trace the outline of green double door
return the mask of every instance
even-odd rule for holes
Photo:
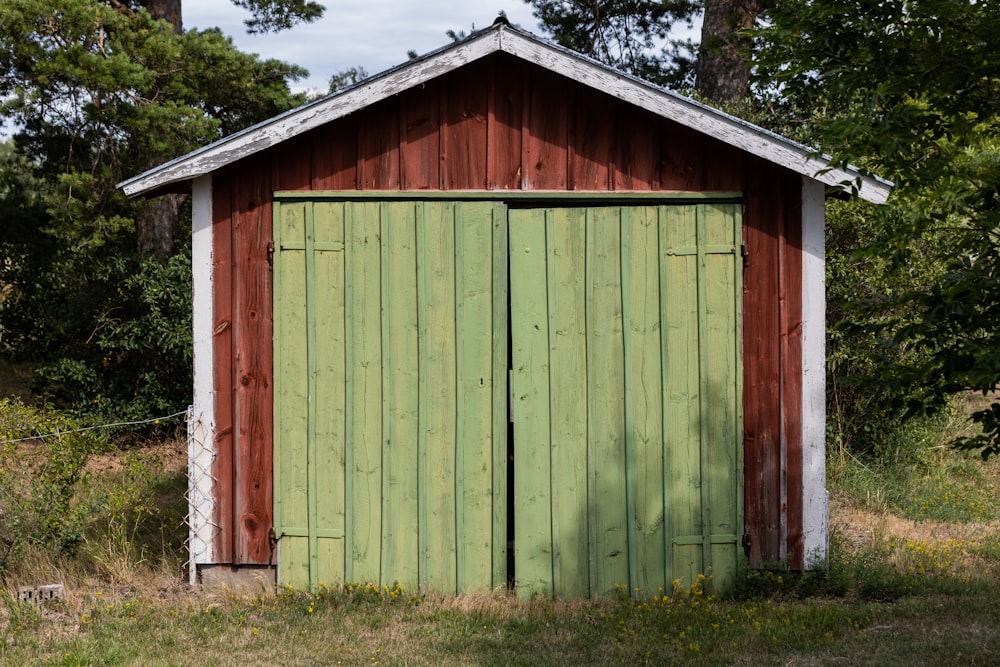
[[[694,583],[702,573],[724,584],[735,574],[742,530],[739,204],[726,202],[576,205],[569,199],[545,206],[524,202],[356,199],[312,196],[279,198],[275,204],[274,327],[275,383],[274,496],[280,584],[306,588],[323,583],[362,582],[452,594],[488,590],[514,581],[521,596],[588,597],[625,587],[643,596]]]

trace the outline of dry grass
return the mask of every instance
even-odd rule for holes
[[[1000,521],[948,521],[917,519],[840,491],[832,495],[831,515],[835,549],[829,573],[798,579],[787,573],[758,579],[740,598],[720,600],[688,593],[661,600],[520,601],[501,591],[467,596],[392,594],[361,585],[308,593],[193,589],[181,583],[177,554],[167,559],[154,550],[136,551],[128,540],[114,549],[107,530],[75,559],[55,558],[43,552],[29,554],[24,566],[2,579],[5,596],[0,604],[0,664],[213,665],[280,664],[498,665],[665,664],[801,665],[855,664],[904,665],[993,665],[1000,646]],[[134,512],[136,498],[163,503],[179,488],[149,483],[183,475],[186,453],[182,442],[165,442],[136,451],[102,454],[87,462],[88,488],[76,502],[79,508],[94,502],[95,493],[113,496],[124,516],[148,520],[150,511]],[[64,600],[35,607],[16,601],[17,586],[64,583]],[[1000,497],[1000,463],[973,471],[988,497]],[[125,538],[134,525],[102,523]],[[933,464],[953,465],[950,452],[930,458]]]

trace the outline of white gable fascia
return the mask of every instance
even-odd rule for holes
[[[569,56],[559,47],[524,37],[516,33],[507,33],[502,42],[502,50],[663,117],[674,121],[740,149],[828,185],[842,188],[874,203],[884,203],[892,189],[892,184],[880,179],[863,176],[855,170],[835,169],[808,148],[742,120],[677,94],[667,91],[585,58]]]
[[[135,196],[175,183],[196,178],[397,94],[419,86],[434,78],[496,52],[501,51],[579,82],[827,185],[841,188],[873,203],[884,203],[892,189],[892,183],[864,175],[852,168],[835,168],[809,148],[712,108],[617,71],[593,60],[501,24],[360,83],[350,88],[290,111],[141,174],[120,184],[126,195]]]
[[[371,105],[409,89],[417,87],[434,78],[499,50],[500,31],[486,31],[452,48],[445,49],[426,56],[415,63],[395,68],[350,88],[310,103],[206,146],[119,184],[126,196],[134,196],[175,183],[196,178]]]

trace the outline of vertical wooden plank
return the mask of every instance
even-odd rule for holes
[[[803,568],[805,557],[803,543],[803,490],[802,486],[803,452],[802,430],[803,408],[802,338],[803,334],[803,249],[801,184],[798,175],[782,173],[782,191],[784,204],[783,231],[780,240],[783,244],[780,257],[782,350],[781,355],[781,420],[782,440],[785,450],[786,552],[787,563],[794,568]]]
[[[456,529],[458,540],[458,592],[488,591],[492,584],[492,510],[493,474],[491,464],[493,448],[494,333],[493,318],[493,256],[492,221],[494,207],[491,202],[467,202],[456,204],[456,277],[457,311],[456,328],[457,350],[457,421],[458,429],[456,447]]]
[[[319,585],[319,528],[317,500],[319,480],[317,465],[319,458],[316,423],[318,410],[316,403],[318,376],[316,353],[317,347],[317,286],[315,264],[316,256],[314,207],[309,202],[304,207],[304,232],[305,295],[306,310],[305,335],[307,352],[306,377],[307,390],[306,423],[306,473],[307,523],[309,558],[308,567],[310,588]]]
[[[628,478],[630,586],[644,597],[655,594],[660,587],[668,588],[669,582],[664,577],[663,427],[662,398],[664,394],[662,374],[660,310],[659,241],[658,209],[654,207],[635,207],[623,210],[622,243],[622,283],[625,335],[626,446]]]
[[[236,391],[234,373],[233,285],[235,269],[233,250],[233,210],[232,169],[222,171],[213,178],[213,311],[215,319],[213,332],[214,386],[216,425],[214,446],[216,457],[213,467],[213,476],[217,480],[214,521],[219,531],[212,542],[217,563],[234,563],[235,527],[234,397]]]
[[[356,117],[350,116],[334,122],[318,131],[317,139],[311,150],[312,160],[312,190],[352,190],[358,188],[359,145],[358,140],[359,134]]]
[[[733,582],[737,573],[737,557],[741,526],[739,508],[739,452],[741,440],[738,390],[740,369],[740,329],[739,272],[742,268],[739,246],[741,223],[737,204],[713,205],[700,206],[704,218],[705,238],[706,320],[704,325],[706,354],[702,391],[712,409],[706,411],[707,430],[703,439],[707,450],[703,456],[705,472],[710,521],[709,527],[710,561],[714,585],[724,589]]]
[[[487,190],[521,189],[522,185],[522,128],[525,72],[526,64],[513,58],[503,58],[493,59],[490,75],[491,79],[487,135],[488,146],[487,157]]]
[[[551,212],[547,209],[513,210],[509,214],[512,331],[511,335],[513,362],[512,386],[515,445],[515,538],[515,567],[518,597],[529,598],[535,595],[552,596],[552,541],[550,492],[549,331],[546,267],[546,221]]]
[[[701,554],[701,498],[698,490],[701,484],[699,441],[700,429],[699,341],[698,337],[696,229],[695,208],[688,206],[669,206],[661,212],[660,237],[661,241],[663,293],[661,302],[665,395],[664,415],[665,433],[664,485],[666,489],[667,561],[667,577],[672,581],[677,578],[687,588],[702,571]]]
[[[705,140],[704,135],[672,121],[664,119],[661,123],[660,164],[660,188],[669,191],[702,191],[705,148]]]
[[[612,189],[609,172],[609,165],[612,161],[612,146],[616,112],[615,99],[604,93],[588,88],[578,87],[576,91],[569,152],[569,169],[568,188],[572,190],[595,190],[600,191]]]
[[[522,143],[523,151],[523,188],[531,190],[566,190],[568,175],[568,150],[569,102],[572,98],[569,83],[560,76],[537,69],[531,69],[528,81],[528,98],[525,108]]]
[[[398,121],[400,113],[398,102],[392,98],[368,108],[363,119],[358,121],[358,188],[364,190],[382,189],[394,190],[399,188],[400,180],[399,126]]]
[[[273,339],[271,279],[267,250],[272,234],[270,173],[264,166],[265,156],[248,161],[239,173],[234,230],[234,250],[236,273],[233,288],[235,298],[234,319],[236,391],[235,402],[235,451],[237,528],[235,562],[242,564],[268,564],[272,559],[269,531],[273,521],[272,474],[273,399],[272,394],[272,346],[258,344]]]
[[[440,165],[440,121],[441,95],[440,88],[432,83],[428,83],[419,90],[411,91],[404,95],[400,108],[401,127],[399,140],[400,182],[403,190],[436,189],[441,188]]]
[[[317,580],[321,583],[344,581],[345,554],[344,543],[345,524],[345,449],[346,441],[345,350],[346,346],[344,272],[345,263],[344,222],[345,204],[341,202],[314,202],[314,267],[316,290],[312,318],[315,322],[316,340],[313,352],[316,376],[314,429],[315,459],[309,463],[316,469],[315,511],[318,542]]]
[[[706,206],[697,206],[696,211],[696,251],[698,334],[698,372],[699,416],[698,446],[700,466],[700,481],[699,488],[701,499],[702,573],[712,574],[712,477],[710,468],[712,424],[714,410],[709,409],[713,402],[710,365],[712,356],[718,352],[711,346],[709,321],[710,317],[707,250],[708,240]]]
[[[624,388],[624,415],[625,419],[624,446],[626,532],[628,575],[628,593],[638,600],[640,589],[638,579],[639,564],[638,555],[638,544],[636,524],[638,520],[636,472],[635,468],[637,441],[642,435],[635,432],[636,406],[630,391],[635,389],[630,371],[634,371],[635,356],[642,353],[637,351],[630,335],[634,307],[629,298],[631,286],[629,271],[625,264],[631,250],[631,235],[632,211],[627,207],[621,207],[619,214],[621,236],[619,250],[621,258],[621,278],[624,362],[623,366]]]
[[[739,367],[739,321],[737,289],[739,285],[737,271],[741,269],[738,232],[740,225],[737,206],[729,204],[706,204],[698,207],[699,240],[699,300],[701,341],[702,449],[702,497],[705,538],[705,570],[713,575],[716,584],[723,587],[731,583],[736,574],[736,554],[739,530],[737,460],[740,439],[737,390]]]
[[[351,494],[346,531],[352,538],[347,557],[350,562],[349,575],[354,581],[374,582],[379,580],[381,560],[381,443],[382,397],[380,246],[380,205],[376,202],[357,202],[352,204],[346,230],[347,256],[346,278],[350,311],[348,322],[349,368],[349,392],[347,417],[351,430],[347,441],[351,456],[347,474],[351,481]]]
[[[421,583],[430,590],[448,592],[456,591],[455,474],[456,419],[455,274],[455,237],[454,204],[450,202],[427,202],[422,204],[423,214],[418,220],[421,227],[418,233],[418,292],[420,296],[420,416],[421,420],[420,443],[423,462],[420,481],[424,486],[422,494],[421,531],[423,537]]]
[[[309,190],[312,182],[311,168],[312,162],[309,158],[312,148],[318,140],[318,131],[312,131],[275,146],[268,151],[272,173],[272,186],[275,191]]]
[[[416,208],[412,202],[387,202],[382,204],[382,328],[384,401],[383,486],[382,583],[390,585],[397,582],[414,591],[419,585],[417,566],[419,521],[417,489],[417,445],[419,426],[419,363],[414,351],[418,349],[416,230]]]
[[[586,264],[586,208],[555,209],[547,221],[548,305],[549,312],[551,449],[553,587],[556,597],[583,598],[591,594],[588,559],[587,504],[587,381],[586,292],[581,270]]]
[[[307,383],[308,349],[301,334],[307,326],[307,313],[304,246],[305,228],[304,204],[275,204],[276,246],[274,288],[276,297],[275,330],[275,496],[274,500],[275,528],[280,548],[278,581],[283,584],[306,588],[310,584],[308,567],[309,545],[304,536],[308,533],[307,442],[309,403],[310,397]]]
[[[479,190],[487,187],[487,162],[488,72],[475,64],[471,69],[455,74],[459,79],[451,83],[443,96],[443,105],[441,147],[442,190],[456,189]]]
[[[750,546],[748,557],[751,567],[759,567],[765,563],[778,561],[781,555],[780,458],[780,415],[775,397],[780,397],[780,335],[777,237],[781,211],[775,211],[773,203],[780,198],[776,171],[759,162],[756,167],[747,170],[748,184],[746,195],[744,230],[747,255],[743,287],[744,334],[743,338],[744,378],[744,523]]]
[[[745,171],[747,156],[745,151],[713,138],[706,138],[704,154],[705,158],[703,189],[707,191],[742,191],[745,180]]]
[[[587,249],[586,268],[587,304],[588,464],[590,468],[589,503],[593,593],[607,595],[615,586],[628,583],[626,490],[625,486],[624,363],[620,253],[619,209],[615,207],[589,209],[587,215]]]
[[[622,191],[643,191],[660,189],[660,175],[659,154],[661,147],[660,133],[661,119],[651,113],[628,104],[618,103],[618,119],[613,125],[616,132],[614,158],[610,173],[611,189]]]
[[[508,227],[506,206],[495,202],[492,207],[492,241],[493,245],[492,266],[493,282],[492,286],[493,302],[493,372],[494,388],[492,400],[493,445],[492,460],[493,515],[492,522],[493,529],[492,584],[494,588],[507,583],[508,537],[507,524],[509,516],[507,462],[507,451],[510,408],[509,403],[510,394],[508,369],[509,351],[509,334]]]

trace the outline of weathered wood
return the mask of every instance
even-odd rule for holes
[[[524,106],[524,120],[522,126],[523,169],[521,187],[528,190],[562,190],[567,188],[569,110],[566,101],[571,98],[571,89],[566,80],[542,70],[531,69],[525,84],[529,86]]]
[[[381,556],[382,422],[382,371],[380,248],[381,220],[379,202],[362,202],[350,207],[345,222],[347,311],[346,316],[348,355],[347,417],[349,425],[347,474],[351,481],[346,532],[351,536],[348,546],[349,580],[373,582],[380,579]]]
[[[556,595],[572,598],[587,597],[591,594],[587,521],[588,470],[586,292],[581,273],[586,257],[586,208],[553,209],[545,224],[548,243],[546,254],[549,310],[551,452],[553,585]]]
[[[314,457],[309,464],[316,470],[315,478],[314,509],[317,531],[315,576],[312,583],[342,580],[345,565],[346,485],[345,451],[346,405],[344,378],[346,370],[346,336],[345,293],[343,289],[330,289],[330,285],[343,285],[345,280],[345,220],[344,205],[334,202],[318,202],[312,205],[314,222],[313,264],[314,282],[311,319],[316,329],[312,368],[316,374],[315,397],[309,409],[315,409],[311,436],[316,443],[309,453]],[[301,336],[302,330],[290,329],[291,336]]]
[[[528,599],[537,594],[548,596],[553,594],[552,570],[551,483],[550,435],[549,318],[545,275],[547,217],[552,213],[545,209],[511,210],[509,220],[510,242],[510,273],[512,281],[510,292],[512,361],[512,410],[514,422],[515,454],[514,490],[516,587],[519,596]]]
[[[442,171],[441,187],[446,190],[463,189],[483,189],[487,188],[488,141],[487,136],[489,92],[489,69],[477,65],[462,73],[463,77],[442,94],[441,143],[440,160]]]
[[[801,568],[804,564],[802,508],[803,504],[802,471],[803,460],[802,425],[802,389],[803,379],[802,356],[803,309],[802,298],[803,269],[802,228],[802,209],[800,180],[796,175],[782,174],[782,192],[785,205],[784,228],[780,238],[783,244],[780,260],[782,299],[781,333],[783,345],[781,367],[781,398],[782,438],[785,449],[784,464],[786,515],[786,557],[790,567]]]
[[[563,104],[572,103],[573,119],[569,144],[569,170],[568,189],[573,190],[595,190],[600,191],[612,189],[609,175],[612,162],[612,148],[615,125],[616,104],[613,99],[602,93],[590,89],[578,87],[575,91],[575,100],[565,100]]]
[[[689,250],[697,247],[697,209],[693,207],[669,207],[661,215],[660,252],[663,257],[663,296],[661,310],[663,321],[663,351],[665,398],[664,414],[665,430],[665,478],[668,538],[667,555],[670,582],[677,579],[686,587],[691,585],[702,571],[702,534],[701,459],[702,400],[699,367],[701,341],[699,331],[697,254]]]
[[[358,175],[359,153],[357,120],[353,117],[340,120],[316,131],[311,153],[312,159],[312,190],[353,190],[359,188]]]
[[[464,593],[487,590],[492,579],[492,504],[493,472],[492,467],[494,427],[493,392],[497,383],[503,391],[503,375],[499,383],[494,379],[493,274],[493,240],[492,233],[494,206],[491,202],[457,203],[455,225],[456,296],[456,349],[457,415],[455,491],[457,543],[457,591]]]
[[[272,349],[270,345],[260,345],[257,341],[270,340],[272,334],[271,319],[272,300],[270,271],[267,252],[272,232],[270,198],[272,187],[266,161],[254,158],[240,172],[236,192],[233,231],[233,252],[235,269],[233,292],[236,303],[233,314],[235,373],[235,446],[237,535],[234,558],[238,563],[267,564],[272,558],[269,534],[272,523],[272,393],[271,389]]]
[[[500,203],[492,203],[492,245],[493,345],[493,397],[492,410],[493,432],[492,473],[492,588],[507,584],[508,578],[508,529],[507,522],[509,513],[508,492],[508,444],[510,405],[508,361],[509,357],[509,241],[507,207]]]
[[[215,557],[219,563],[234,563],[235,518],[234,495],[235,474],[234,455],[234,394],[236,386],[233,373],[234,349],[233,307],[234,293],[232,287],[234,270],[232,217],[233,213],[232,170],[226,170],[213,178],[213,319],[214,394],[216,422],[214,447],[216,454],[212,472],[216,481],[214,522],[218,529],[218,534],[213,541]]]
[[[427,84],[427,88],[421,91],[408,93],[401,104],[400,155],[400,178],[402,190],[441,189],[441,108],[442,102],[439,85]]]
[[[358,122],[358,188],[363,189],[399,189],[401,181],[400,166],[401,147],[399,121],[399,105],[392,99],[369,109],[364,120]]]
[[[705,168],[705,137],[685,127],[673,122],[661,120],[660,147],[660,170],[659,179],[661,188],[665,190],[690,191],[700,191],[703,186],[703,172]]]
[[[649,113],[626,104],[618,103],[614,126],[615,132],[615,143],[614,156],[610,177],[612,190],[660,190],[660,119]]]
[[[419,397],[420,367],[417,355],[419,318],[416,277],[417,267],[417,222],[415,205],[410,202],[382,203],[382,253],[381,260],[382,282],[383,381],[384,393],[382,418],[384,423],[382,504],[383,508],[382,539],[383,543],[382,582],[400,582],[407,587],[418,583],[418,535],[420,524],[418,497],[418,479]]]
[[[149,192],[214,171],[268,149],[286,140],[345,117],[380,102],[433,83],[435,78],[454,72],[471,62],[493,56],[504,55],[541,68],[566,81],[577,81],[629,104],[689,127],[784,168],[840,188],[846,182],[858,182],[860,196],[878,203],[885,202],[892,184],[862,175],[852,168],[830,168],[828,162],[805,147],[765,132],[759,128],[683,97],[620,75],[615,71],[508,27],[498,26],[473,38],[370,79],[364,83],[282,115],[248,132],[237,133],[212,145],[149,171],[122,184],[123,190],[130,196]],[[529,175],[529,188],[542,188],[536,175]],[[525,172],[530,174],[533,165],[525,164]]]
[[[744,311],[747,315],[744,331],[744,411],[745,523],[750,542],[749,563],[753,567],[780,560],[782,509],[780,505],[782,475],[780,455],[780,380],[781,344],[778,295],[779,283],[777,241],[778,225],[782,224],[780,209],[776,211],[772,203],[782,200],[776,174],[766,169],[748,169],[748,188],[744,228],[747,262],[744,272]]]
[[[310,329],[307,281],[305,211],[308,204],[296,203],[283,206],[275,205],[275,239],[279,255],[274,280],[275,293],[288,298],[281,319],[275,322],[275,384],[280,390],[275,394],[274,483],[279,492],[275,494],[274,517],[276,534],[279,538],[279,578],[284,581],[310,580],[311,535],[316,535],[316,527],[310,523],[310,505],[314,500],[309,483],[309,445],[312,439],[295,436],[311,431],[308,420],[317,408],[309,403],[316,399],[309,381],[316,377],[311,371],[310,347],[305,338],[289,335],[294,330],[304,331]]]
[[[587,309],[588,458],[590,466],[588,509],[592,550],[590,555],[593,569],[591,578],[592,594],[609,595],[615,586],[629,583],[625,465],[624,360],[621,281],[620,222],[618,207],[594,207],[587,211],[586,287]]]
[[[487,135],[487,190],[513,190],[521,188],[522,160],[522,113],[526,74],[525,64],[510,58],[501,57],[495,60],[489,74],[491,83],[488,102]]]
[[[454,591],[457,579],[456,508],[454,496],[456,477],[456,411],[458,398],[455,385],[456,369],[455,237],[454,204],[445,202],[422,203],[423,217],[418,244],[418,293],[422,306],[419,354],[421,366],[421,422],[420,443],[422,463],[421,482],[425,487],[421,520],[426,530],[420,583],[435,591]]]
[[[661,285],[659,249],[659,209],[654,207],[623,209],[622,228],[622,278],[625,366],[625,405],[630,589],[645,598],[658,593],[658,588],[664,586],[664,525],[663,446],[664,428],[662,399],[664,391],[662,371],[660,301]]]

